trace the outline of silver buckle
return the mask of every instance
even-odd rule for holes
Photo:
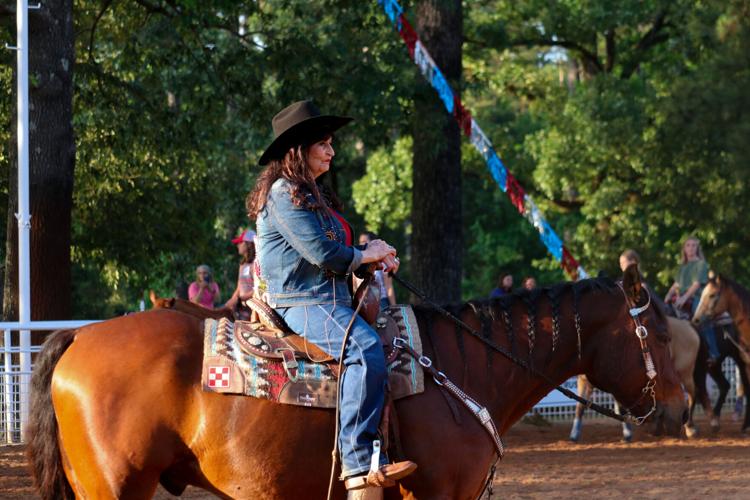
[[[642,325],[638,325],[635,330],[635,332],[637,336],[640,340],[645,340],[648,336],[648,332],[646,328]]]

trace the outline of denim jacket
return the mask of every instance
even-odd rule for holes
[[[345,275],[358,268],[362,260],[362,251],[345,245],[345,232],[340,222],[326,210],[313,211],[294,205],[291,199],[289,181],[279,178],[270,189],[264,208],[258,214],[256,229],[257,233],[255,241],[260,269],[260,279],[263,284],[262,297],[273,308],[307,305],[336,303],[350,305],[351,299]]]

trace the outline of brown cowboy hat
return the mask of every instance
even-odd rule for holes
[[[259,161],[259,165],[265,165],[271,160],[283,157],[289,149],[307,140],[333,132],[350,122],[354,118],[330,115],[322,115],[318,108],[309,100],[296,102],[285,108],[273,117],[272,124],[275,138],[262,155]]]

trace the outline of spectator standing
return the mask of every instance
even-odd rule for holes
[[[220,292],[219,288],[213,279],[211,268],[207,265],[203,264],[196,268],[196,280],[190,284],[188,291],[189,300],[202,306],[207,308],[212,309],[219,298]]]
[[[522,285],[522,289],[523,288],[527,290],[532,290],[536,288],[537,284],[536,279],[532,276],[528,276],[523,279]]]
[[[245,320],[250,318],[250,310],[244,305],[244,301],[252,297],[254,289],[254,263],[256,251],[254,242],[255,236],[255,232],[249,229],[243,231],[240,235],[232,240],[232,243],[236,245],[238,253],[241,258],[238,272],[237,285],[235,291],[225,304],[224,307],[228,308],[234,312],[236,318]]]
[[[495,298],[512,293],[513,283],[513,277],[511,273],[506,272],[502,272],[499,276],[496,288],[492,290],[490,294],[490,298]]]

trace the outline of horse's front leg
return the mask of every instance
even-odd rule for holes
[[[714,433],[718,432],[720,428],[720,417],[722,408],[727,395],[730,388],[730,384],[724,375],[721,366],[722,359],[709,369],[709,373],[716,383],[719,389],[719,395],[715,404],[713,407],[713,415],[711,419],[711,428]]]
[[[685,430],[687,438],[692,438],[696,436],[697,432],[693,420],[693,413],[696,403],[696,389],[694,381],[690,378],[683,381],[686,390],[688,394],[688,405],[689,407],[688,420],[685,424]]]
[[[570,441],[576,442],[580,439],[582,431],[582,419],[585,411],[584,404],[578,403],[576,405],[575,416],[569,437]],[[577,378],[577,394],[583,398],[590,399],[593,392],[593,386],[588,381],[585,375],[579,375]]]
[[[745,414],[742,427],[741,432],[747,433],[750,426],[750,411],[748,411],[748,404],[750,404],[750,384],[749,386],[750,377],[747,372],[750,371],[750,366],[741,361],[736,361],[740,369],[738,370],[743,390],[744,406]]]

